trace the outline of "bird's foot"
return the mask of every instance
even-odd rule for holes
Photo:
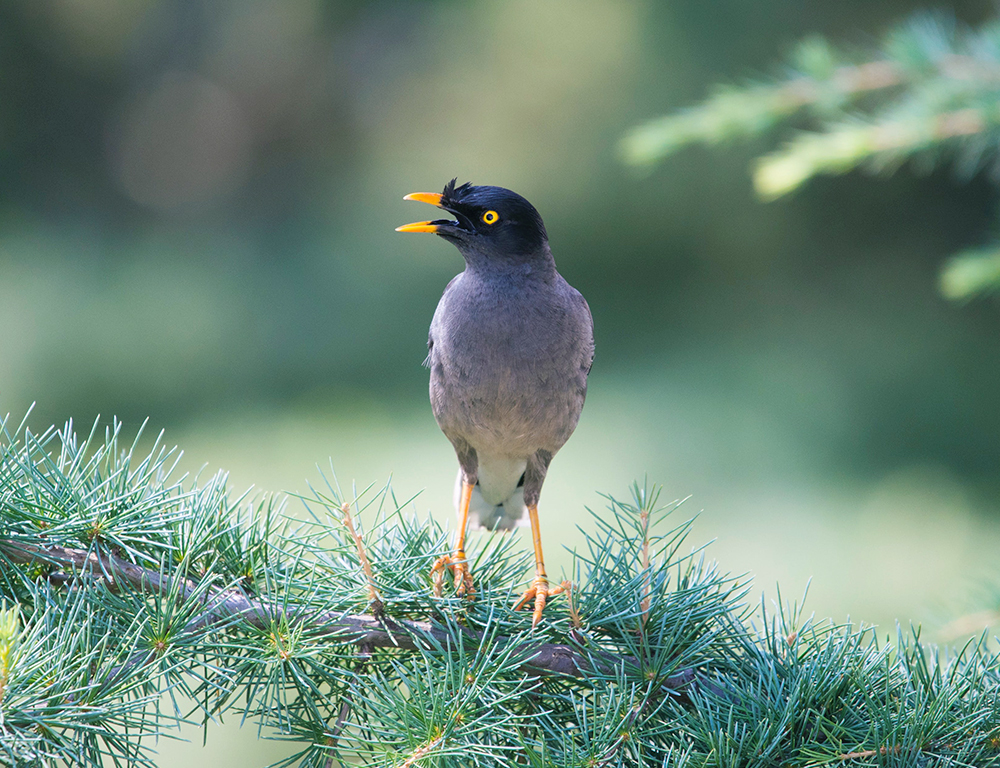
[[[571,588],[571,584],[568,580],[555,587],[550,587],[546,575],[538,575],[534,580],[531,587],[525,591],[518,602],[513,606],[513,610],[518,610],[533,600],[534,604],[532,623],[533,629],[540,620],[548,598],[562,593]]]
[[[453,555],[445,555],[437,559],[431,569],[431,575],[434,582],[434,595],[439,598],[442,594],[444,571],[449,568],[453,571],[456,594],[460,596],[467,595],[471,597],[474,593],[473,580],[469,569],[468,562],[463,553],[457,553]]]

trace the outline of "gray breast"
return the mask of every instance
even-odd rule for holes
[[[546,280],[515,275],[490,275],[484,278],[468,270],[452,281],[438,305],[431,326],[429,364],[431,370],[430,393],[434,414],[443,431],[453,441],[464,440],[481,454],[527,458],[539,449],[554,454],[569,437],[577,423],[584,401],[588,374],[593,355],[592,320],[585,299],[555,272]]]

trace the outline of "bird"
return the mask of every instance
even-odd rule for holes
[[[454,217],[397,226],[399,233],[433,233],[456,246],[466,267],[447,284],[431,321],[425,365],[430,369],[429,395],[434,417],[456,452],[459,465],[456,544],[451,554],[441,558],[431,567],[439,595],[443,569],[452,569],[457,594],[472,594],[473,582],[465,552],[466,531],[470,521],[490,529],[510,530],[527,516],[531,526],[536,576],[513,607],[515,611],[533,602],[532,627],[538,624],[548,599],[570,588],[568,582],[551,587],[545,571],[537,506],[551,460],[575,430],[586,398],[588,377],[594,358],[594,325],[588,302],[557,271],[543,220],[534,206],[517,193],[499,186],[477,186],[452,179],[440,193],[411,193],[403,199],[432,204]]]

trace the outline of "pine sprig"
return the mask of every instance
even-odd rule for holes
[[[777,79],[721,88],[701,104],[635,127],[620,142],[622,160],[638,168],[649,168],[684,147],[696,143],[712,145],[757,137],[790,122],[810,128],[789,135],[781,146],[757,159],[753,172],[754,187],[762,199],[771,200],[795,191],[816,175],[844,173],[859,168],[891,172],[911,159],[918,168],[926,170],[948,160],[964,180],[986,168],[994,180],[1000,178],[1000,21],[970,30],[944,14],[920,14],[892,29],[872,51],[850,52],[837,49],[821,37],[811,37],[796,48]],[[944,266],[940,287],[947,298],[963,299],[1000,286],[1000,265],[995,244],[979,252],[960,254]]]
[[[0,765],[38,765],[55,760],[83,766],[154,763],[148,740],[179,722],[233,715],[257,723],[262,735],[297,742],[302,749],[285,764],[598,766],[1000,765],[1000,662],[977,642],[950,656],[903,635],[879,644],[872,629],[803,620],[796,605],[761,612],[755,629],[744,600],[749,587],[727,576],[684,543],[690,523],[672,524],[678,502],[660,506],[655,488],[635,485],[630,503],[609,498],[573,568],[572,610],[555,601],[538,627],[510,607],[526,575],[528,562],[509,537],[495,535],[471,551],[477,576],[475,600],[433,595],[429,567],[448,546],[446,530],[416,518],[385,487],[344,496],[332,475],[308,496],[302,518],[291,517],[282,498],[230,496],[221,475],[201,482],[169,479],[176,455],[157,446],[145,457],[113,427],[78,441],[69,426],[35,436],[22,426],[1,432],[0,471]]]

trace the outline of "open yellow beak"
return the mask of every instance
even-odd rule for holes
[[[437,206],[441,205],[442,195],[438,193],[412,193],[404,196],[403,200],[422,202]]]
[[[419,232],[432,233],[437,232],[438,226],[429,221],[424,221],[404,225],[397,227],[395,231],[409,233]],[[442,196],[440,193],[412,193],[404,196],[403,200],[423,202],[440,207]]]
[[[418,233],[423,232],[432,233],[437,232],[438,226],[430,221],[425,221],[423,222],[417,222],[404,225],[395,228],[395,231],[407,233]]]

